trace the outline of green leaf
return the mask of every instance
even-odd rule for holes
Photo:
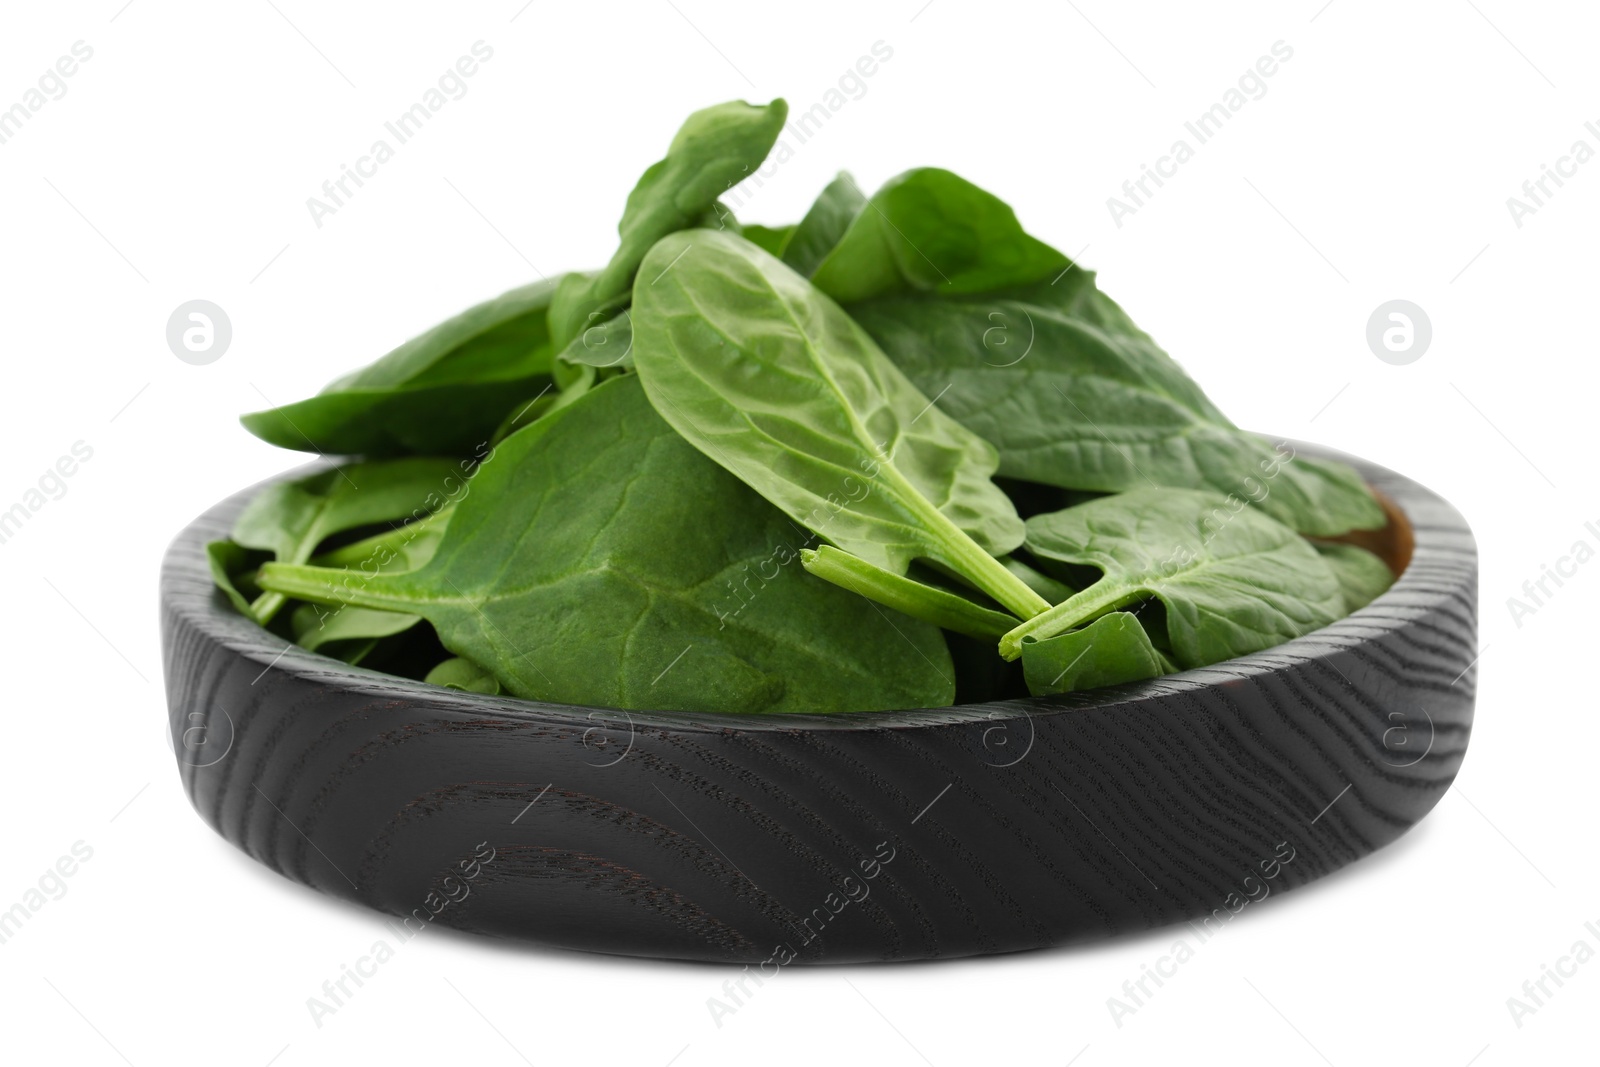
[[[787,118],[787,104],[780,98],[763,107],[736,100],[694,112],[684,123],[670,145],[665,157],[648,168],[630,193],[619,227],[620,245],[607,266],[592,276],[569,276],[557,294],[550,315],[551,335],[557,347],[564,347],[586,327],[610,317],[625,304],[641,261],[653,245],[668,234],[703,223],[720,195],[752,173],[769,154]]]
[[[627,310],[583,330],[558,354],[557,360],[569,365],[622,370],[632,369],[633,363],[632,347],[633,343],[632,316]]]
[[[993,558],[1018,546],[1022,529],[1012,504],[990,478],[997,462],[994,449],[939,410],[906,379],[842,309],[778,260],[736,236],[700,229],[661,239],[646,259],[633,299],[635,369],[658,412],[695,446],[824,539],[884,570],[902,575],[916,558],[938,561],[1024,619],[1049,605]]]
[[[909,292],[936,293],[941,296],[987,292],[1051,279],[1071,265],[1068,258],[1024,231],[1009,205],[951,172],[936,168],[923,168],[904,173],[884,185],[853,218],[847,230],[810,275],[817,286],[842,304]]]
[[[429,558],[436,549],[453,509],[453,504],[447,504],[436,511],[392,529],[338,547],[313,557],[310,562],[319,567],[353,568],[365,572],[382,571],[396,572],[414,570]]]
[[[798,227],[794,224],[778,227],[769,227],[757,224],[745,224],[740,227],[740,232],[743,237],[774,256],[781,256]]]
[[[1273,646],[1326,625],[1345,614],[1338,581],[1310,544],[1281,523],[1241,503],[1235,508],[1220,494],[1195,490],[1143,489],[1122,493],[1028,520],[1027,548],[1038,557],[1099,568],[1104,576],[1090,587],[1012,630],[1000,642],[1001,655],[1014,660],[1025,637],[1049,638],[1149,597],[1157,597],[1166,608],[1167,633],[1177,664],[1187,670]]]
[[[1030,636],[1021,643],[1021,657],[1029,690],[1035,696],[1089,689],[1143,680],[1174,672],[1176,668],[1153,646],[1146,632],[1132,613],[1117,611],[1102,616],[1084,627],[1041,640]]]
[[[411,630],[422,617],[345,605],[332,607],[308,603],[297,606],[292,617],[296,642],[311,650],[356,664],[362,663],[378,646],[381,640]],[[436,512],[391,530],[341,546],[312,558],[312,564],[319,567],[339,568],[358,576],[415,570],[435,553],[454,506],[449,504]]]
[[[1314,547],[1337,579],[1343,596],[1347,613],[1353,612],[1369,603],[1393,584],[1395,577],[1383,560],[1369,551],[1354,545],[1335,543],[1313,542]]]
[[[974,637],[996,641],[1020,622],[1016,617],[988,609],[954,593],[881,569],[849,553],[825,545],[817,549],[800,549],[800,556],[804,567],[809,573],[911,617],[921,619],[944,629]]]
[[[494,695],[501,693],[500,684],[493,675],[465,658],[455,657],[442,662],[429,671],[424,679],[427,683],[464,691]]]
[[[1345,464],[1295,455],[1293,448],[1238,429],[1222,415],[1180,367],[1096,288],[1091,274],[1075,269],[1053,285],[1046,283],[1015,295],[956,299],[903,298],[856,305],[850,311],[908,377],[962,423],[998,447],[1002,476],[1076,490],[1117,491],[1152,485],[1211,489],[1245,499],[1301,532],[1331,536],[1353,529],[1383,526],[1384,514],[1359,476]]]
[[[260,593],[253,587],[253,574],[265,557],[260,551],[248,549],[229,538],[208,543],[206,547],[208,566],[215,583],[240,613],[253,618],[252,599]]]
[[[318,652],[357,665],[376,646],[377,640],[405,632],[421,621],[421,616],[347,606],[331,608],[323,605],[305,603],[297,606],[292,615],[292,630],[295,642],[310,651]]]
[[[557,284],[545,280],[509,292],[467,310],[400,346],[364,369],[333,382],[314,398],[243,416],[241,420],[250,432],[274,445],[299,451],[377,456],[417,454],[466,454],[488,439],[504,416],[548,385],[552,351],[545,318]]]
[[[833,248],[837,245],[867,204],[867,200],[852,176],[842,171],[821,193],[796,228],[793,235],[781,253],[776,253],[799,274],[811,276]]]
[[[490,448],[494,447],[517,430],[532,423],[559,405],[561,393],[552,391],[547,388],[535,396],[525,404],[520,405],[505,417],[489,439]]]
[[[269,552],[277,562],[300,563],[308,560],[325,538],[365,526],[423,516],[451,501],[465,486],[466,476],[477,462],[417,457],[354,464],[319,472],[297,480],[270,484],[253,498],[236,519],[230,539],[241,547]],[[253,602],[250,613],[262,626],[269,622],[285,601],[279,594],[267,592]]]
[[[262,586],[303,599],[421,614],[433,624],[444,647],[492,672],[508,692],[533,699],[640,709],[818,712],[941,706],[954,696],[951,661],[939,631],[926,623],[864,611],[858,597],[806,575],[796,562],[795,530],[783,515],[688,444],[653,412],[636,375],[614,379],[508,438],[474,476],[470,493],[455,506],[436,553],[418,570],[337,585],[346,572],[272,563],[260,572]]]

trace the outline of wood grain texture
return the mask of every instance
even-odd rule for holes
[[[169,712],[182,779],[196,810],[221,836],[284,876],[394,915],[555,946],[637,955],[749,963],[890,961],[994,953],[1085,941],[1192,919],[1220,926],[1243,899],[1308,883],[1394,840],[1430,810],[1455,778],[1469,740],[1475,679],[1476,549],[1462,516],[1432,492],[1380,467],[1353,461],[1406,521],[1368,546],[1405,565],[1395,587],[1367,607],[1321,631],[1259,654],[1141,684],[1083,694],[918,711],[829,716],[628,713],[457,693],[364,670],[289,646],[237,614],[211,585],[202,546],[225,532],[253,489],[221,503],[182,532],[164,560],[161,603]]]

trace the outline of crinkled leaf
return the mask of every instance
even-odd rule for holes
[[[1008,498],[990,479],[997,461],[993,448],[940,410],[916,389],[839,306],[774,257],[736,236],[706,230],[675,233],[659,242],[646,259],[633,302],[635,366],[657,411],[695,446],[822,538],[882,569],[902,575],[913,560],[924,557],[941,562],[1023,618],[1043,609],[1045,603],[992,557],[1018,546],[1022,526]]]

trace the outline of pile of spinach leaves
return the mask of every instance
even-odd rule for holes
[[[1341,537],[1385,525],[1385,512],[1354,471],[1242,430],[1071,260],[1024,230],[1006,203],[947,171],[927,167],[898,176],[869,197],[842,173],[794,226],[742,226],[717,198],[763,164],[788,116],[784,102],[722,104],[694,114],[626,200],[616,251],[603,269],[531,284],[470,308],[304,401],[243,417],[250,432],[286,448],[352,458],[261,491],[208,554],[217,586],[239,611],[288,640],[348,662],[474,692],[622,708],[760,713],[873,711],[1088,689],[1199,667],[1282,643],[1362,607],[1393,581],[1384,562]]]

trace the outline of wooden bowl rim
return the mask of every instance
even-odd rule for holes
[[[222,593],[210,585],[205,543],[225,536],[239,510],[264,486],[325,469],[331,462],[323,459],[270,477],[217,503],[186,526],[169,546],[162,565],[165,606],[179,614],[201,634],[268,670],[284,671],[301,680],[338,688],[370,699],[430,706],[442,715],[496,716],[531,723],[586,727],[626,722],[630,729],[659,729],[694,733],[916,729],[971,723],[1003,724],[1041,716],[1128,708],[1150,699],[1181,695],[1242,679],[1270,675],[1293,664],[1321,660],[1402,629],[1427,606],[1449,599],[1453,590],[1439,588],[1419,573],[1418,563],[1444,551],[1449,540],[1471,532],[1466,522],[1445,500],[1422,485],[1380,465],[1321,446],[1290,441],[1297,454],[1350,463],[1376,491],[1393,519],[1400,519],[1390,556],[1405,561],[1394,585],[1371,603],[1319,630],[1259,652],[1151,680],[1084,692],[924,709],[830,713],[779,713],[649,711],[565,704],[461,692],[352,665],[288,643],[238,613]],[[1446,521],[1419,525],[1414,514],[1420,509],[1441,510]],[[207,588],[167,580],[173,574],[205,574]],[[1389,610],[1409,599],[1400,611]]]

